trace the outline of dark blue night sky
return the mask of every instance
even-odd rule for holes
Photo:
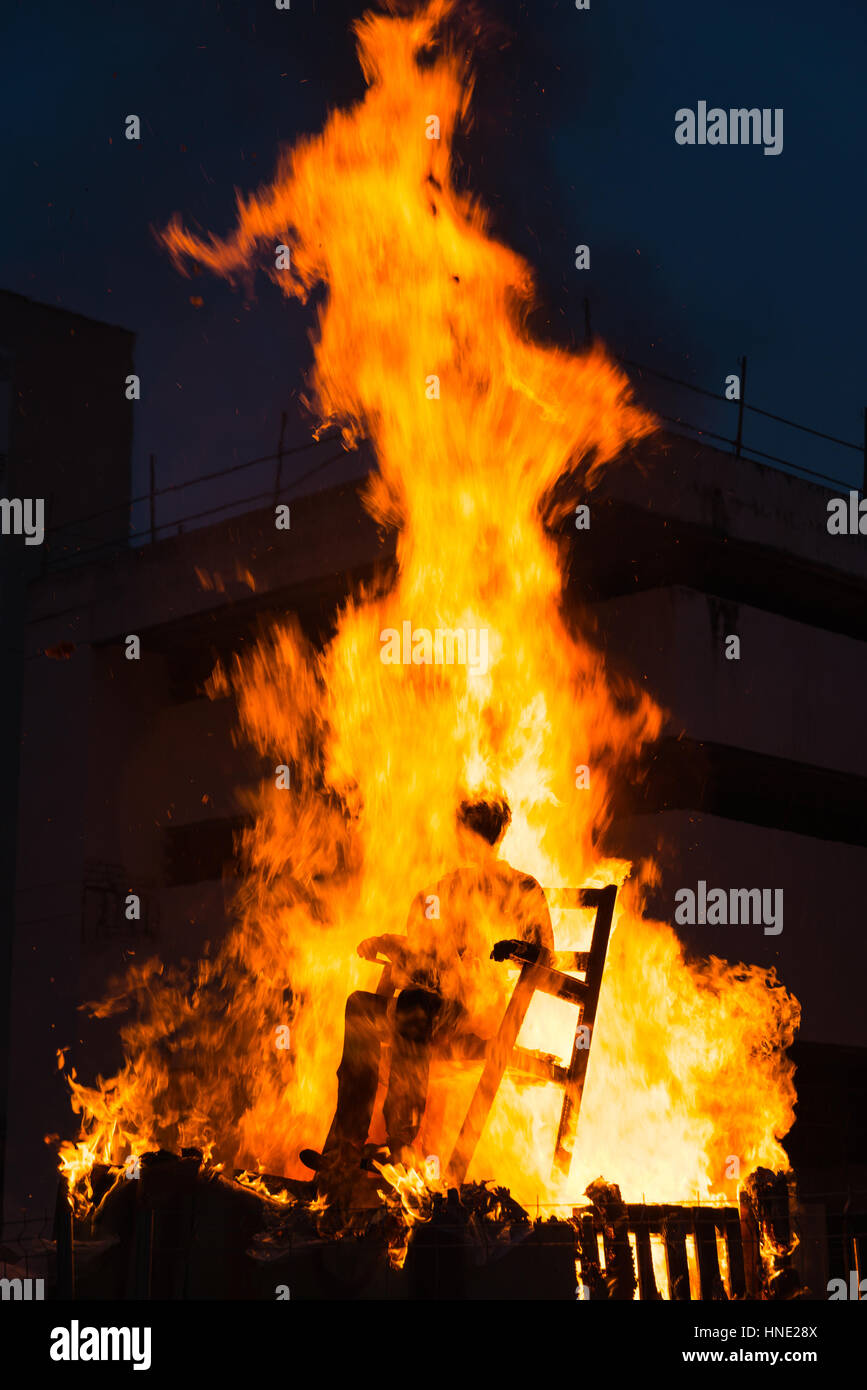
[[[717,392],[744,352],[749,359],[748,400],[767,409],[860,444],[867,391],[864,254],[867,9],[862,0],[735,0],[720,6],[675,0],[595,0],[581,13],[570,0],[499,1],[482,7],[498,24],[479,56],[474,127],[460,146],[461,176],[493,210],[495,232],[533,263],[540,289],[536,331],[581,347],[586,294],[595,331],[614,351]],[[248,192],[271,175],[279,146],[321,126],[329,108],[355,100],[363,90],[348,29],[364,3],[295,0],[287,13],[262,0],[49,4],[7,0],[3,18],[3,141],[7,152],[0,285],[136,331],[143,400],[136,406],[134,491],[146,489],[148,453],[156,453],[158,484],[174,483],[274,450],[282,409],[290,410],[289,443],[310,434],[294,406],[309,359],[310,312],[286,301],[262,278],[255,303],[217,280],[179,278],[151,234],[177,210],[187,223],[222,232],[233,222],[233,188]],[[681,147],[674,141],[675,111],[701,100],[712,106],[784,108],[784,149],[777,158],[758,147]],[[750,416],[745,437],[755,447],[860,487],[861,455]],[[736,408],[644,379],[639,388],[650,405],[721,434],[734,435]],[[188,490],[159,520],[207,506],[216,494],[213,484]],[[591,246],[591,271],[576,271],[573,248],[582,241]],[[140,145],[123,139],[127,113],[143,119]],[[238,498],[263,485],[254,470],[236,476]],[[286,466],[290,478],[307,468],[303,455]]]

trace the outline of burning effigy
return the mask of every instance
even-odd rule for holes
[[[312,1182],[305,1154],[328,1152],[350,998],[376,998],[383,1023],[379,1094],[365,1120],[372,1210],[398,1202],[405,1224],[424,1224],[458,1170],[459,1185],[493,1181],[508,1200],[544,1212],[567,1211],[601,1175],[627,1202],[733,1204],[750,1173],[787,1171],[781,1140],[794,1121],[793,1069],[786,1056],[800,1008],[770,970],[714,958],[689,961],[672,926],[644,915],[656,871],[651,854],[636,865],[605,852],[614,786],[662,729],[663,710],[612,670],[564,609],[571,518],[607,468],[656,425],[633,400],[628,379],[599,346],[577,353],[533,340],[526,325],[535,295],[530,267],[493,235],[485,209],[455,183],[451,141],[469,115],[473,81],[460,46],[449,40],[453,0],[431,0],[413,13],[367,13],[354,24],[367,94],[283,155],[272,182],[238,201],[236,226],[226,237],[194,235],[175,217],[161,238],[180,272],[196,267],[244,284],[261,268],[286,296],[315,302],[316,324],[307,402],[319,429],[338,429],[348,450],[367,439],[377,459],[363,495],[371,517],[397,533],[395,562],[347,600],[325,649],[314,648],[289,614],[249,654],[213,671],[209,693],[235,697],[239,737],[276,770],[245,798],[251,821],[238,846],[241,880],[226,938],[189,973],[148,960],[92,1010],[103,1017],[124,1012],[122,1069],[91,1087],[69,1074],[80,1134],[60,1147],[61,1167],[80,1210],[90,1202],[93,1166],[117,1170],[157,1151],[194,1152],[216,1173],[279,1174],[292,1183]],[[454,997],[472,973],[476,1050],[432,1049],[417,1126],[399,1156],[387,1148],[388,1050],[395,1066],[394,1000],[408,983],[390,979],[414,904],[416,940],[436,939],[437,993]],[[443,913],[436,887],[468,863],[459,807],[489,803],[492,787],[509,808],[485,872],[496,877],[506,865],[540,892],[551,934],[533,955],[502,894],[461,896]],[[529,984],[469,1153],[460,1141],[491,1050],[522,977]],[[586,1003],[598,894],[610,888],[612,909],[589,1026]],[[564,1083],[581,1102],[564,1132]]]

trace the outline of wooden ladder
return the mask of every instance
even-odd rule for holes
[[[564,1094],[553,1160],[553,1174],[565,1176],[569,1171],[586,1075],[617,890],[616,884],[600,888],[564,889],[552,895],[552,904],[562,908],[596,908],[593,933],[589,952],[551,952],[517,941],[501,943],[495,954],[496,959],[511,960],[521,966],[521,972],[497,1033],[486,1046],[483,1070],[448,1163],[449,1182],[459,1187],[464,1180],[505,1072],[511,1068],[563,1086]],[[533,995],[538,990],[577,1005],[578,1015],[570,1062],[565,1066],[515,1045]],[[580,981],[566,971],[582,972],[585,978]]]

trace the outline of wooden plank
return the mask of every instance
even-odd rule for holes
[[[555,951],[546,953],[553,968],[562,971],[577,971],[586,972],[589,965],[590,956],[589,952],[568,951]]]
[[[554,1057],[516,1046],[513,1051],[508,1070],[547,1082],[565,1085],[569,1070]]]
[[[732,1299],[742,1299],[746,1297],[746,1282],[744,1256],[739,1212],[735,1209],[726,1209],[723,1217],[729,1276],[729,1294]]]
[[[720,1271],[716,1239],[715,1213],[709,1208],[693,1208],[693,1226],[700,1287],[700,1298],[704,1301],[719,1301],[727,1298]]]
[[[748,1193],[742,1190],[739,1195],[741,1246],[744,1264],[747,1298],[752,1300],[760,1297],[764,1282],[764,1275],[760,1252],[760,1232],[752,1202]]]
[[[686,1246],[686,1222],[679,1213],[673,1212],[664,1218],[662,1228],[670,1301],[691,1301],[688,1258]]]
[[[550,905],[555,908],[569,910],[597,908],[604,899],[604,895],[609,891],[610,885],[600,888],[571,888],[565,887],[547,890],[546,896]]]
[[[593,1204],[596,1222],[602,1232],[605,1257],[605,1275],[610,1299],[632,1301],[637,1287],[632,1249],[629,1237],[629,1218],[617,1184],[608,1184],[599,1178],[587,1188],[587,1195]]]
[[[579,1006],[584,1001],[587,991],[587,984],[560,970],[555,964],[555,953],[523,942],[513,941],[498,943],[498,953],[506,947],[513,948],[506,954],[495,953],[493,959],[509,960],[519,965],[534,964],[537,970],[535,988],[556,997],[562,997]],[[564,953],[568,956],[576,957],[577,953]],[[570,963],[569,968],[576,968]]]
[[[662,1299],[656,1284],[653,1261],[650,1226],[649,1221],[639,1220],[633,1224],[630,1220],[636,1243],[637,1268],[639,1297],[641,1301],[653,1301]]]
[[[593,1215],[589,1213],[581,1215],[576,1209],[575,1214],[578,1233],[579,1258],[581,1270],[581,1281],[589,1290],[590,1301],[607,1299],[607,1286],[601,1269],[596,1229]]]
[[[555,997],[559,997],[577,1005],[584,1004],[588,995],[588,987],[586,983],[576,980],[570,976],[559,971],[550,969],[544,965],[536,965],[535,983],[534,988]]]

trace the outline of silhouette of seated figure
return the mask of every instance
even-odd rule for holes
[[[419,893],[411,905],[405,936],[389,935],[369,938],[358,945],[358,954],[372,960],[381,954],[389,958],[399,992],[394,1002],[384,995],[357,990],[347,998],[343,1053],[338,1072],[338,1095],[334,1119],[320,1154],[302,1150],[302,1161],[318,1170],[317,1190],[335,1200],[350,1191],[361,1166],[375,1103],[382,1045],[391,1044],[391,1062],[384,1112],[390,1161],[409,1166],[425,1110],[432,1057],[481,1058],[486,1040],[495,1034],[509,999],[509,975],[490,960],[493,945],[508,937],[553,950],[553,935],[545,895],[536,880],[495,856],[512,816],[504,796],[464,800],[458,809],[458,837],[463,864],[440,880],[431,893]]]

